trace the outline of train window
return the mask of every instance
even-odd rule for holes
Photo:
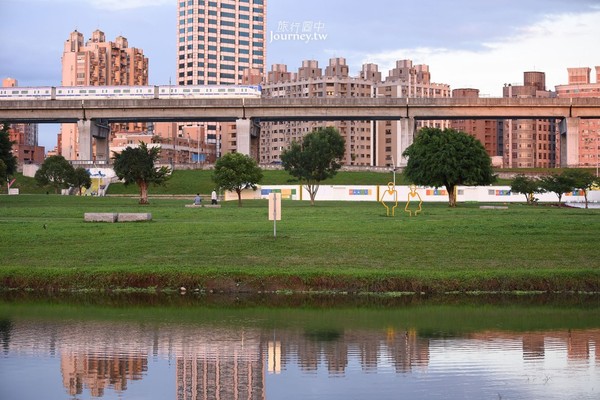
[[[190,91],[190,89],[183,89],[184,94],[185,93],[189,93]]]
[[[79,91],[81,92],[79,93],[84,94],[88,92],[84,89],[83,89]]]
[[[21,94],[28,94],[28,91],[27,90],[23,90],[22,92],[21,90]]]
[[[123,93],[130,93],[130,89],[123,89]]]
[[[196,93],[200,92],[200,89],[193,89],[193,92]]]
[[[229,89],[226,91],[231,92],[235,92],[235,89]]]
[[[116,89],[115,88],[114,93],[121,93],[121,90],[120,89]]]
[[[226,89],[222,88],[224,89],[218,89],[218,92],[226,92]]]
[[[88,91],[90,92],[88,93],[92,94],[96,93],[96,90],[92,90],[94,89]]]

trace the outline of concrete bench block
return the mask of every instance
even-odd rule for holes
[[[505,210],[509,208],[506,206],[480,206],[480,209],[492,209]]]
[[[130,222],[147,221],[151,221],[152,217],[151,213],[119,213],[117,218],[117,222]]]
[[[221,208],[221,205],[217,204],[217,205],[208,204],[203,207],[208,208]]]
[[[84,221],[87,222],[104,222],[113,223],[117,221],[117,213],[85,213],[84,216]]]
[[[187,208],[202,208],[203,206],[203,205],[187,204],[184,206]]]

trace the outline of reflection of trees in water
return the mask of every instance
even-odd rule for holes
[[[342,335],[340,331],[332,329],[310,329],[305,331],[305,335],[308,340],[329,342],[338,340]]]
[[[11,338],[12,322],[10,319],[0,319],[0,343],[2,344],[2,348],[4,352],[4,353],[8,353],[10,338]]]
[[[427,366],[429,361],[429,341],[418,337],[415,330],[406,331],[389,328],[385,330],[354,330],[336,331],[324,330],[318,331],[322,340],[319,340],[317,335],[290,331],[279,331],[277,339],[281,341],[282,365],[297,362],[303,371],[317,371],[324,362],[327,366],[328,372],[334,374],[344,374],[350,358],[357,358],[363,370],[368,371],[374,371],[381,365],[393,365],[397,372],[409,372],[416,366]]]

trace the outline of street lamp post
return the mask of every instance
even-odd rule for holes
[[[598,175],[598,164],[600,156],[600,132],[598,133],[596,133],[596,177],[597,179],[600,175]]]

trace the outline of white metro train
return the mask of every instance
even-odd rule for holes
[[[217,97],[222,98],[252,98],[261,97],[262,86],[224,85],[182,86],[159,85],[161,86],[88,86],[66,87],[0,87],[0,100],[38,100],[117,99],[164,99]]]

